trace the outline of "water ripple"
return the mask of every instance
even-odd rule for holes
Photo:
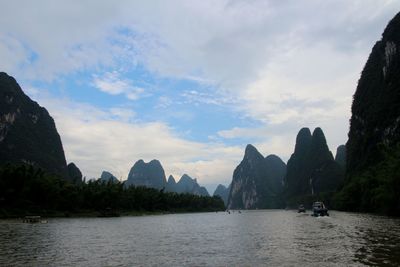
[[[396,219],[372,215],[336,212],[331,212],[331,217],[317,218],[291,211],[264,210],[229,214],[223,213],[212,213],[113,218],[94,218],[50,219],[48,224],[24,224],[14,220],[0,220],[0,266],[189,266],[400,266],[400,220]]]

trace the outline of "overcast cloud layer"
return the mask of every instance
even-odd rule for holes
[[[287,160],[293,150],[295,137],[301,127],[322,127],[334,153],[337,146],[346,142],[351,101],[362,68],[374,43],[378,40],[386,24],[400,9],[400,2],[387,0],[333,1],[211,1],[204,1],[61,1],[5,1],[0,10],[0,69],[15,77],[34,99],[47,108],[54,117],[61,136],[68,161],[75,161],[87,177],[97,177],[104,168],[125,179],[132,163],[140,158],[147,160],[160,159],[167,172],[179,176],[186,172],[205,184],[228,183],[236,164],[240,162],[246,142],[255,144],[264,155],[274,153]],[[199,121],[200,113],[179,108],[188,104],[208,109],[217,106],[238,120],[229,127],[209,130],[201,139],[179,122],[208,125],[206,120]],[[77,77],[85,77],[81,82],[89,89],[108,94],[111,100],[122,96],[125,100],[112,106],[81,99],[72,82]],[[196,89],[175,87],[173,95],[163,81],[187,81],[195,85]],[[158,119],[148,119],[139,104],[161,113]],[[63,90],[49,92],[49,87],[64,83]],[[150,99],[157,99],[157,103],[145,104]],[[176,118],[176,122],[162,118]],[[213,124],[220,125],[216,118]]]

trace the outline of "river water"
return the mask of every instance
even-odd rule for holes
[[[336,212],[330,212],[330,217],[315,218],[307,214],[299,214],[294,211],[269,210],[245,211],[228,214],[224,212],[111,218],[83,218],[49,219],[47,224],[28,224],[13,220],[0,220],[0,266],[224,266],[371,266],[400,266],[400,219],[363,214]]]

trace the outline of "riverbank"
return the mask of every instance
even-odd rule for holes
[[[26,216],[36,215],[45,218],[87,218],[94,217],[92,218],[101,217],[109,217],[132,216],[142,216],[159,215],[178,214],[201,213],[213,212],[224,211],[222,210],[211,210],[193,211],[189,210],[173,211],[120,211],[116,212],[115,216],[105,216],[102,212],[86,210],[72,212],[52,211],[26,211],[16,210],[10,211],[0,210],[0,219],[18,219],[23,218]]]

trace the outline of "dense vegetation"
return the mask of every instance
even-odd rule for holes
[[[369,167],[355,175],[348,177],[344,187],[335,197],[335,202],[336,208],[343,210],[347,210],[367,212],[374,212],[392,215],[400,215],[400,200],[399,196],[400,188],[400,145],[397,145],[395,148],[389,149],[382,147],[380,149],[380,154],[384,155],[385,159],[376,164]]]
[[[125,188],[122,183],[92,181],[73,184],[65,180],[46,173],[42,170],[29,165],[3,165],[0,169],[0,216],[5,217],[18,215],[22,216],[31,213],[45,215],[91,213],[96,214],[108,209],[123,212],[188,212],[224,210],[224,203],[220,197],[209,197],[185,194],[170,193],[151,188],[141,187],[131,187]]]

